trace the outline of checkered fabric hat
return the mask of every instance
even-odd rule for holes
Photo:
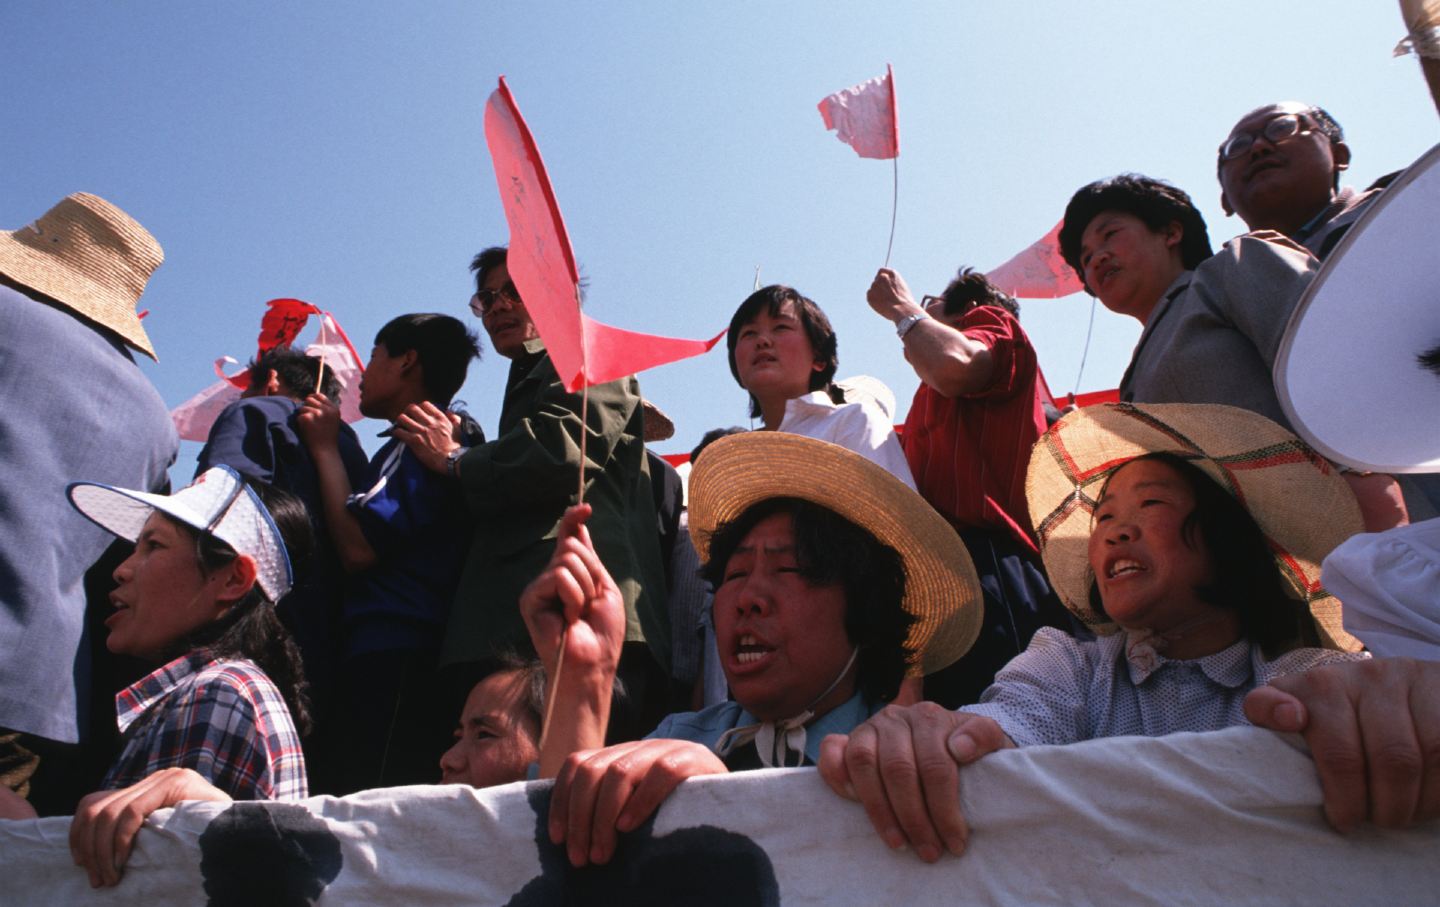
[[[270,514],[253,490],[245,486],[239,474],[227,466],[217,466],[201,474],[190,486],[167,496],[93,483],[74,483],[67,489],[72,504],[81,514],[120,538],[136,542],[150,513],[158,511],[200,532],[206,532],[231,546],[237,553],[251,557],[257,565],[257,583],[271,602],[278,602],[293,586],[292,568],[285,545]]]
[[[1042,436],[1033,449],[1026,484],[1029,507],[1053,588],[1073,613],[1100,632],[1112,632],[1116,626],[1089,607],[1089,591],[1094,580],[1087,552],[1099,493],[1114,472],[1138,456],[1168,452],[1194,464],[1244,505],[1263,533],[1293,596],[1309,606],[1323,641],[1329,647],[1358,652],[1362,644],[1342,628],[1340,603],[1320,585],[1321,562],[1340,542],[1364,530],[1359,508],[1346,482],[1329,462],[1284,428],[1252,412],[1226,406],[1198,404],[1117,404],[1088,407],[1067,415]]]
[[[689,477],[689,511],[692,536],[702,560],[709,558],[710,537],[718,527],[741,516],[751,505],[775,497],[799,498],[822,506],[863,528],[900,554],[906,579],[903,607],[916,617],[907,642],[919,662],[911,667],[912,676],[932,673],[952,664],[969,650],[979,634],[983,605],[981,588],[968,552],[952,527],[920,496],[885,469],[848,449],[827,442],[785,432],[754,431],[725,437],[708,446]]]

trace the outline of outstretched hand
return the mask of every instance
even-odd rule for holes
[[[650,739],[571,754],[557,776],[550,807],[548,830],[552,843],[565,845],[569,860],[574,867],[608,862],[616,850],[618,833],[632,831],[646,821],[681,782],[690,777],[728,773],[727,767],[713,752],[698,743],[668,739]]]
[[[1325,818],[1337,831],[1349,831],[1367,819],[1379,826],[1397,828],[1440,817],[1440,663],[1397,658],[1381,658],[1364,661],[1332,664],[1279,678],[1250,692],[1243,703],[1246,716],[1255,726],[1303,735],[1311,751],[1322,788]]]
[[[442,474],[446,472],[448,455],[461,445],[457,436],[461,419],[458,414],[447,412],[429,401],[408,405],[395,421],[393,429],[394,436],[405,444],[427,469]]]
[[[535,649],[553,678],[562,638],[566,633],[566,669],[609,671],[613,676],[625,637],[625,608],[622,594],[596,552],[585,523],[593,511],[588,503],[569,507],[563,516],[553,556],[539,576],[521,594],[520,608]]]
[[[923,861],[935,862],[945,848],[957,855],[963,853],[970,833],[959,803],[959,767],[975,761],[993,751],[1014,746],[993,718],[949,711],[930,701],[906,707],[888,706],[847,735],[829,735],[822,741],[819,773],[837,794],[862,804],[874,828],[893,850],[909,844]]]
[[[69,842],[74,862],[86,870],[93,888],[112,886],[120,881],[122,869],[131,852],[135,838],[146,817],[158,809],[171,807],[183,801],[194,800],[228,802],[232,798],[189,768],[168,768],[155,773],[129,787],[92,793],[80,801],[70,827]]]

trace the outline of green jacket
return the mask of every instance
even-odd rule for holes
[[[566,391],[541,341],[532,339],[511,365],[496,440],[472,448],[459,462],[460,484],[477,526],[449,620],[441,663],[473,662],[505,648],[529,649],[528,635],[518,610],[519,595],[550,559],[563,511],[577,500],[580,464],[581,394]],[[598,553],[626,598],[627,640],[648,640],[659,665],[670,670],[669,626],[653,496],[644,449],[639,383],[633,376],[589,388],[586,417],[585,500],[594,509],[588,527]]]

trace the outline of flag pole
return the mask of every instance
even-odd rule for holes
[[[577,494],[577,504],[584,502],[584,476],[586,457],[588,398],[589,383],[586,350],[586,334],[582,320],[579,340],[580,348],[582,391],[580,415],[580,458]],[[548,734],[564,663],[568,639],[568,623],[563,628],[553,677],[545,707],[538,748],[543,753]],[[575,286],[577,311],[580,306],[579,284]]]
[[[317,379],[313,394],[320,394],[323,383],[325,364],[323,352],[319,357],[319,367],[317,371]]]
[[[892,207],[892,219],[884,266],[885,268],[889,267],[896,225],[896,217],[898,210],[898,155],[891,160],[894,165],[893,174]]]

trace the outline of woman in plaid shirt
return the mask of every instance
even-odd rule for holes
[[[69,487],[70,500],[81,513],[119,537],[136,541],[135,553],[116,569],[107,647],[114,653],[139,657],[160,667],[116,696],[122,751],[106,776],[102,791],[82,799],[71,829],[72,849],[95,885],[114,884],[135,835],[148,811],[186,799],[300,799],[307,796],[307,781],[297,726],[309,726],[299,654],[273,607],[294,585],[290,554],[307,555],[311,545],[309,517],[298,499],[268,486],[249,483],[226,466],[203,473],[191,486],[169,497],[80,482]]]

